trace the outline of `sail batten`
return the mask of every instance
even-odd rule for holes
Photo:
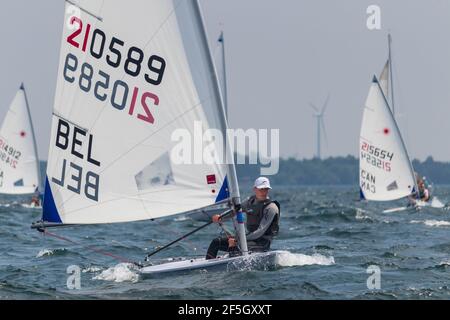
[[[201,20],[195,13],[198,9],[196,1],[174,1],[162,0],[129,2],[90,0],[79,3],[85,8],[76,16],[66,6],[58,75],[53,114],[47,172],[47,187],[50,196],[44,198],[43,220],[51,223],[74,224],[92,224],[134,221],[159,218],[210,206],[230,198],[227,180],[235,174],[234,164],[226,165],[218,156],[225,152],[222,145],[206,133],[211,131],[226,133],[226,123],[222,119],[223,106],[218,92],[214,66],[206,57],[209,53]],[[102,22],[86,11],[96,14],[101,11]],[[218,161],[204,161],[206,155]],[[201,151],[197,151],[199,134]],[[199,154],[204,159],[197,160]]]

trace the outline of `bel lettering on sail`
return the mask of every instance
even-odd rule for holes
[[[84,194],[89,200],[98,201],[99,187],[100,176],[92,171],[87,170],[73,162],[70,162],[66,159],[62,159],[61,174],[59,178],[53,177],[51,181],[62,187],[66,186],[67,189],[78,194]],[[71,125],[67,122],[61,119],[59,119],[57,127],[56,140],[55,144],[58,149],[70,151],[70,154],[80,159],[84,159],[88,162],[96,166],[100,167],[101,163],[93,158],[92,155],[93,135],[91,134],[87,137],[87,131],[74,126],[71,130]],[[86,155],[81,152],[84,140],[88,140],[87,152]],[[68,170],[72,171],[72,175],[68,175]]]

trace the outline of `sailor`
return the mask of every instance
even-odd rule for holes
[[[424,179],[426,178],[422,178],[417,172],[414,172],[415,175],[418,188],[418,192],[413,195],[409,197],[410,203],[409,205],[416,205],[416,200],[420,200],[426,202],[427,202],[431,199],[431,195],[429,189],[426,187]]]
[[[40,193],[38,189],[38,187],[36,187],[35,191],[31,199],[31,204],[29,204],[33,207],[39,207],[40,205]]]
[[[429,201],[431,197],[430,198],[430,193],[428,188],[426,188],[425,184],[423,179],[421,179],[418,183],[419,195],[419,199],[425,202]]]
[[[248,250],[252,252],[261,252],[269,250],[273,237],[277,235],[279,230],[280,208],[280,204],[276,201],[270,199],[268,193],[271,188],[269,179],[265,177],[260,177],[255,180],[253,189],[254,195],[250,197],[242,203],[242,209],[246,214],[247,219],[246,224],[248,233],[246,235]],[[212,259],[216,258],[218,251],[227,251],[231,254],[239,251],[235,237],[229,234],[228,235],[216,238],[211,242],[207,252],[206,259]],[[222,223],[220,215],[214,215],[212,219],[214,223]]]

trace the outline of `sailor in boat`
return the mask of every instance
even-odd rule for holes
[[[271,188],[269,179],[265,177],[260,177],[255,180],[253,189],[254,195],[250,197],[242,203],[242,209],[246,214],[247,218],[246,225],[249,233],[246,235],[248,250],[252,252],[260,252],[269,251],[272,239],[277,235],[279,230],[280,208],[280,204],[276,201],[270,199],[268,195]],[[219,250],[229,252],[230,255],[239,254],[236,238],[224,229],[227,235],[213,239],[207,251],[206,259],[215,259]],[[222,223],[221,219],[219,215],[214,215],[212,219],[214,223]]]
[[[425,178],[420,176],[416,171],[415,173],[416,180],[417,182],[418,190],[418,194],[419,195],[415,194],[412,196],[410,196],[410,199],[411,205],[416,205],[416,200],[419,200],[424,202],[428,202],[431,198],[431,194],[429,189],[426,185],[425,182]]]
[[[431,198],[429,189],[427,188],[423,179],[421,179],[418,183],[419,195],[419,199],[425,202],[428,202],[430,199]]]
[[[30,202],[31,207],[40,207],[41,205],[40,197],[40,193],[37,187],[36,187],[35,191],[31,199],[31,204]]]

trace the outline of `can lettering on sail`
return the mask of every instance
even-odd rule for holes
[[[372,174],[362,169],[361,168],[360,175],[360,186],[363,191],[368,191],[375,194],[376,192],[376,179],[375,175]]]

